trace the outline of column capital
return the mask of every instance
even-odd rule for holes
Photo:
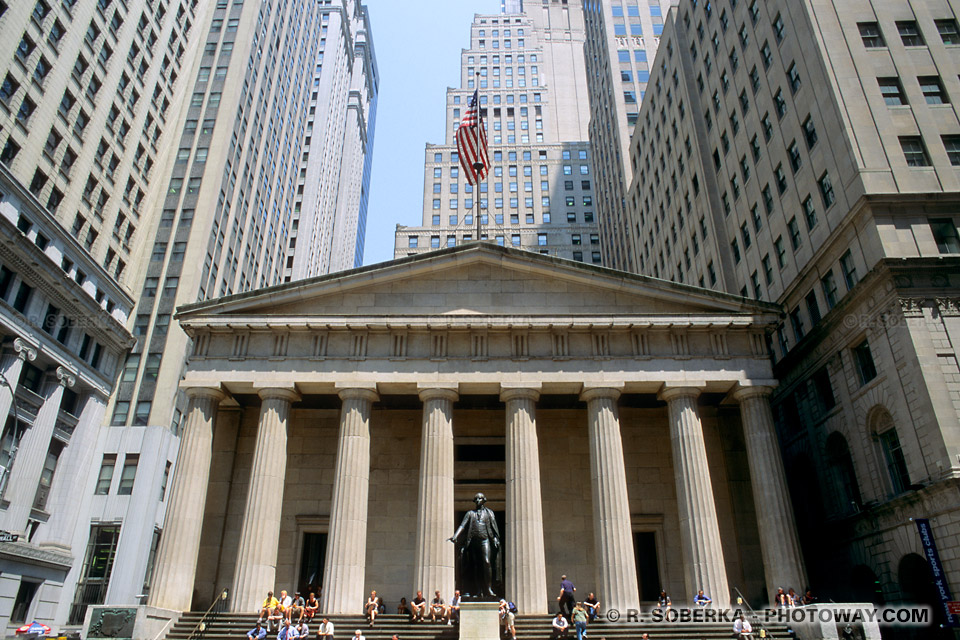
[[[338,388],[338,395],[341,400],[356,399],[366,400],[370,402],[375,402],[379,400],[379,395],[374,384],[369,386],[355,386]]]
[[[288,385],[280,385],[267,387],[257,388],[257,392],[261,400],[278,399],[287,401],[291,403],[300,401],[301,397],[292,383]]]
[[[200,399],[209,399],[218,402],[223,401],[227,396],[220,388],[216,387],[194,386],[182,386],[181,388],[184,392],[189,400]]]
[[[774,388],[772,385],[755,385],[738,383],[731,391],[731,397],[736,401],[740,402],[748,398],[757,397],[769,399],[773,392]]]
[[[38,347],[21,337],[17,337],[13,343],[13,347],[19,358],[25,361],[35,361],[38,351]]]
[[[595,399],[605,399],[618,400],[625,385],[623,382],[612,382],[600,385],[584,385],[579,397],[580,401],[588,402]]]
[[[680,384],[664,384],[660,389],[657,396],[660,400],[668,402],[676,398],[685,397],[696,398],[700,396],[704,387],[707,386],[702,382],[691,382]]]
[[[453,403],[459,399],[459,394],[458,385],[439,385],[433,386],[425,384],[418,384],[418,393],[419,399],[423,402],[438,399],[449,400]]]
[[[56,368],[56,376],[60,385],[66,388],[70,388],[74,386],[76,382],[76,377],[77,373],[65,367],[61,366]]]
[[[539,384],[512,384],[509,383],[500,385],[500,401],[505,402],[516,399],[529,399],[535,402],[539,400],[542,386]]]

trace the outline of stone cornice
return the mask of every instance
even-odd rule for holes
[[[356,330],[406,331],[463,330],[514,330],[551,331],[560,329],[567,331],[618,331],[669,330],[762,331],[776,324],[778,317],[772,314],[756,315],[721,315],[699,314],[695,315],[573,316],[492,316],[482,315],[362,316],[253,316],[197,316],[180,320],[184,330],[191,338],[202,333],[232,333],[237,331],[262,332]]]
[[[48,549],[39,548],[32,545],[18,542],[0,542],[0,556],[15,562],[44,566],[65,572],[69,570],[75,559],[69,554],[61,553]]]

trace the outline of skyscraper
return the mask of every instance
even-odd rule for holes
[[[298,191],[295,201],[284,275],[285,282],[355,267],[362,265],[369,192],[379,79],[368,11],[358,0],[338,0],[332,3],[321,4],[321,38],[314,71],[306,135],[311,140],[305,146],[300,168],[303,192]]]
[[[165,464],[177,451],[168,429],[147,434],[141,429],[101,430],[106,406],[133,341],[126,327],[136,300],[129,292],[139,281],[138,262],[154,226],[149,204],[155,199],[159,169],[165,161],[182,94],[183,68],[192,62],[198,22],[204,19],[196,2],[157,3],[135,0],[62,1],[0,3],[0,163],[0,207],[4,222],[0,293],[6,303],[2,311],[5,387],[0,406],[5,421],[2,439],[3,501],[0,526],[4,531],[2,589],[11,596],[0,601],[0,620],[8,630],[34,618],[55,625],[81,621],[87,602],[103,602],[110,589],[125,593],[126,602],[141,591],[162,504],[158,497]],[[129,556],[136,558],[119,580],[108,583],[114,559]],[[138,459],[143,448],[152,454]]]
[[[940,545],[947,584],[958,585],[960,562],[942,549],[954,546],[952,526],[960,517],[954,498],[960,467],[956,438],[960,417],[956,403],[959,242],[956,214],[960,193],[960,131],[954,99],[959,93],[956,47],[960,38],[956,17],[960,4],[837,2],[684,1],[669,16],[627,159],[634,173],[627,197],[636,271],[781,303],[786,313],[770,339],[779,386],[774,398],[774,410],[814,592],[833,599],[924,603],[942,611],[928,561],[921,555],[919,524],[930,519],[926,539]]]
[[[589,134],[595,171],[595,185],[601,243],[604,248],[604,265],[620,269],[634,270],[633,245],[635,231],[630,230],[625,198],[626,190],[632,179],[633,169],[627,161],[630,141],[650,75],[650,64],[655,58],[663,27],[663,20],[674,0],[664,0],[640,3],[636,0],[588,0],[584,5],[586,40],[585,56],[591,116]]]
[[[476,192],[460,173],[454,135],[471,95],[478,89],[492,165],[488,178],[479,185],[482,238],[551,255],[600,264],[602,259],[595,218],[592,164],[587,141],[588,114],[583,49],[584,32],[582,5],[579,1],[526,8],[526,12],[475,17],[471,30],[471,46],[461,52],[461,87],[447,89],[446,138],[442,145],[427,144],[425,155],[424,200],[422,227],[397,227],[395,256],[401,257],[476,239]],[[504,9],[515,8],[523,3],[505,3]]]

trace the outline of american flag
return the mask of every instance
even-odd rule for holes
[[[475,185],[487,176],[489,163],[486,135],[480,112],[478,90],[475,91],[469,102],[467,110],[455,135],[460,163],[470,184]],[[480,165],[478,169],[475,165]]]

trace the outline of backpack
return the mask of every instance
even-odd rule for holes
[[[516,614],[518,613],[518,610],[514,602],[508,602],[508,609],[511,613]]]

